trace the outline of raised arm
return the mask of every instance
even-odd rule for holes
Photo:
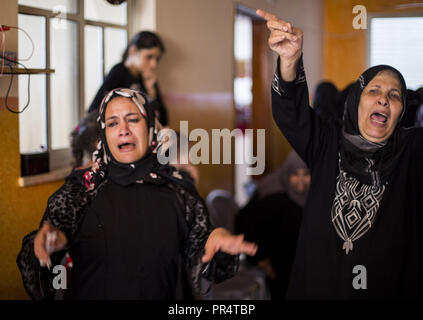
[[[257,14],[264,18],[271,33],[268,42],[271,49],[278,54],[278,65],[272,83],[272,110],[275,121],[291,145],[300,156],[307,164],[311,168],[316,151],[319,149],[320,133],[320,120],[309,105],[308,89],[307,85],[302,61],[303,33],[301,29],[293,26],[289,23],[284,21],[269,13],[262,10],[257,10]]]
[[[303,31],[299,28],[293,27],[290,23],[286,22],[267,12],[262,10],[257,10],[257,14],[264,18],[267,22],[267,26],[271,33],[268,42],[271,49],[279,55],[280,59],[279,70],[282,80],[290,82],[295,80],[297,66],[302,54],[303,40]]]

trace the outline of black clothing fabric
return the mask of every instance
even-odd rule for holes
[[[417,92],[413,90],[409,89],[407,89],[407,112],[405,116],[404,122],[404,126],[407,127],[412,127],[417,125],[418,114],[418,110],[421,104],[420,98]]]
[[[347,256],[342,249],[342,241],[338,236],[331,222],[331,209],[333,205],[337,175],[339,174],[338,161],[342,128],[335,125],[323,125],[320,119],[309,106],[308,90],[302,61],[298,66],[296,79],[291,82],[284,82],[276,71],[272,83],[272,108],[274,119],[288,141],[308,166],[311,172],[311,183],[308,200],[303,215],[295,258],[287,294],[288,299],[370,299],[393,298],[414,298],[422,295],[423,283],[423,249],[422,240],[423,226],[421,198],[423,191],[423,129],[419,128],[406,129],[407,134],[401,136],[402,151],[389,177],[380,207],[372,228],[362,237],[356,241],[354,249]],[[355,289],[353,285],[355,265],[366,267],[367,289]]]
[[[291,200],[287,193],[278,193],[261,198],[254,196],[248,204],[238,214],[236,220],[236,225],[237,233],[244,233],[246,240],[257,243],[258,247],[257,254],[253,257],[247,257],[254,264],[264,259],[269,259],[275,272],[276,279],[269,281],[272,300],[284,299],[294,258],[302,214],[302,208],[297,204]]]
[[[102,191],[89,207],[79,230],[70,246],[73,261],[72,278],[68,298],[73,299],[175,299],[179,260],[179,253],[183,245],[184,231],[183,211],[175,193],[165,186],[146,184],[139,184],[129,188],[118,185],[113,182],[109,182],[104,186]]]
[[[313,108],[316,113],[321,117],[322,121],[339,121],[342,117],[343,112],[343,108],[338,106],[337,101],[339,92],[335,85],[331,82],[320,82],[315,91],[313,102]]]
[[[190,181],[173,167],[159,164],[155,152],[160,143],[157,139],[155,115],[142,93],[127,89],[112,90],[101,105],[98,119],[101,132],[93,166],[86,170],[75,170],[67,178],[64,185],[49,198],[46,211],[39,227],[46,221],[65,234],[69,245],[68,249],[76,254],[76,276],[72,278],[71,298],[92,299],[170,299],[175,297],[180,255],[195,296],[202,297],[201,277],[218,283],[234,275],[238,267],[238,257],[218,252],[209,263],[204,264],[200,261],[204,253],[204,246],[213,228],[210,222],[205,204]],[[105,135],[104,115],[109,101],[115,95],[124,96],[133,101],[147,119],[149,142],[148,149],[144,157],[132,163],[121,163],[115,160],[110,153]],[[55,293],[52,281],[52,273],[41,267],[34,253],[34,238],[38,229],[25,236],[17,261],[26,290],[32,299],[52,299]],[[51,255],[52,266],[58,265],[66,250]],[[129,277],[135,277],[131,282]]]
[[[204,245],[213,227],[210,223],[205,203],[197,193],[160,175],[156,177],[146,178],[142,184],[149,184],[161,186],[161,201],[170,200],[166,188],[173,191],[179,202],[179,207],[172,207],[173,217],[181,209],[183,216],[178,218],[178,231],[172,235],[173,239],[179,239],[179,235],[183,231],[183,244],[179,252],[188,277],[191,288],[196,298],[201,298],[205,293],[200,282],[202,277],[211,282],[219,283],[233,276],[238,270],[239,258],[219,251],[210,263],[205,264],[201,263],[201,258],[204,253]],[[49,198],[46,210],[39,228],[47,221],[64,233],[71,245],[79,234],[79,241],[86,233],[86,229],[80,231],[83,224],[86,212],[92,210],[85,223],[89,225],[84,227],[93,230],[92,223],[96,222],[97,217],[95,207],[89,205],[95,203],[98,195],[102,195],[103,187],[107,187],[110,181],[106,179],[96,188],[88,192],[81,182],[84,178],[84,170],[79,170],[72,173],[66,180],[65,184]],[[56,292],[52,286],[54,274],[45,267],[41,267],[39,262],[34,253],[34,238],[39,229],[26,235],[22,242],[22,248],[18,255],[17,261],[25,288],[31,298],[36,300],[53,299]],[[94,244],[100,245],[98,237],[103,237],[103,246],[114,239],[104,239],[106,234],[102,223],[93,234],[94,239],[88,244],[87,251]],[[102,299],[104,292],[101,287],[83,292],[77,291],[72,284],[73,291],[76,298],[91,297],[95,294],[100,294],[97,298]],[[160,293],[154,291],[154,299],[166,296],[173,290],[173,279],[170,274],[166,279],[170,281],[165,291]],[[55,253],[51,256],[52,266],[59,265],[67,250],[63,250]],[[129,294],[121,297],[129,299],[137,293],[139,298],[153,298],[132,288],[131,294],[119,291],[123,294]],[[139,244],[132,244],[132,248],[126,248],[128,257],[132,254],[133,259],[137,259]],[[149,262],[158,257],[158,252],[147,251],[153,255],[149,257],[142,256],[143,261]],[[114,206],[118,203],[126,206],[120,212],[128,208],[127,204],[116,198]],[[137,194],[137,198],[144,197],[156,197],[150,192],[143,195]],[[109,217],[117,213],[107,205]],[[125,192],[131,188],[138,189],[138,183],[125,188]],[[92,266],[96,265],[96,259],[92,256],[90,262]],[[105,254],[104,249],[100,248],[98,258]],[[133,225],[132,229],[143,229],[142,225]],[[168,243],[169,247],[174,249],[177,243]],[[142,245],[144,246],[153,245],[152,241]],[[95,269],[101,274],[96,277],[101,277],[102,269]],[[163,239],[170,238],[160,232]],[[163,270],[157,269],[159,278]],[[75,198],[83,200],[82,206]],[[160,220],[166,226],[170,226],[166,221]],[[141,202],[138,206],[140,210],[143,206]],[[111,197],[116,195],[105,192]],[[148,190],[157,190],[153,186]],[[97,287],[103,285],[96,282]],[[82,280],[87,278],[82,274]],[[123,286],[130,285],[123,282]],[[167,271],[172,270],[170,265]],[[121,187],[115,184],[115,188]],[[150,212],[140,211],[146,214]]]
[[[147,93],[144,84],[142,77],[134,77],[124,65],[122,62],[115,65],[110,71],[97,93],[88,110],[88,113],[98,109],[104,96],[111,90],[118,88],[126,88]],[[164,126],[168,126],[168,119],[167,110],[162,97],[158,84],[156,83],[155,87],[156,91],[156,100],[149,99],[149,102],[153,110],[155,110],[158,115],[159,122]]]

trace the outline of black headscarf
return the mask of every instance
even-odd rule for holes
[[[366,184],[379,186],[388,180],[405,146],[404,141],[407,132],[403,127],[403,123],[405,116],[407,91],[405,81],[403,77],[399,71],[392,67],[387,65],[379,65],[370,68],[361,75],[349,92],[344,108],[343,123],[340,153],[342,168],[353,177]],[[400,83],[403,109],[395,129],[391,136],[384,143],[375,143],[367,140],[361,136],[358,123],[358,109],[361,96],[363,90],[368,84],[380,71],[392,71],[397,77]]]
[[[308,170],[307,166],[294,150],[291,150],[282,166],[264,177],[257,183],[257,187],[256,191],[260,199],[274,194],[278,194],[287,193],[290,199],[298,205],[304,209],[308,193],[308,191],[301,194],[294,191],[290,185],[289,180],[290,176],[295,173],[299,169],[304,169]]]
[[[160,124],[157,120],[154,111],[149,104],[146,95],[141,92],[129,89],[118,88],[112,90],[104,97],[99,109],[99,115],[97,120],[100,128],[100,137],[97,149],[93,154],[93,160],[94,164],[91,169],[85,172],[83,176],[83,183],[88,191],[94,190],[107,178],[120,185],[125,186],[142,181],[148,181],[156,183],[176,183],[195,192],[195,187],[187,177],[182,174],[177,172],[174,168],[166,164],[160,164],[157,159],[157,152],[162,150],[162,144],[158,139],[158,132],[161,128]],[[142,158],[132,163],[122,163],[117,161],[110,152],[105,133],[105,114],[108,103],[114,98],[119,96],[123,96],[129,99],[137,106],[147,123],[148,139],[148,149]]]
[[[324,81],[319,84],[316,89],[313,102],[313,108],[316,113],[320,116],[322,120],[326,122],[335,121],[339,121],[340,118],[342,118],[342,110],[344,109],[338,107],[337,103],[337,99],[339,92],[335,85],[331,82]]]

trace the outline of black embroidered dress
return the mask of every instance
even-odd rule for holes
[[[368,299],[421,297],[423,288],[423,206],[421,202],[423,195],[423,130],[419,128],[409,128],[401,141],[403,150],[388,180],[376,215],[369,230],[361,237],[354,242],[353,249],[346,254],[345,245],[334,226],[331,214],[337,192],[336,185],[340,178],[339,160],[341,128],[335,125],[323,124],[320,119],[309,106],[308,90],[302,60],[298,66],[296,80],[287,83],[281,79],[278,68],[272,83],[272,108],[275,121],[292,146],[309,167],[311,172],[311,183],[308,200],[305,208],[287,295],[288,299]],[[353,285],[354,277],[359,274],[354,272],[356,266],[365,266],[367,273],[367,288],[356,290]],[[349,218],[352,227],[356,219],[362,219],[367,217],[357,215]]]

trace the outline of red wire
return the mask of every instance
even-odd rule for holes
[[[5,48],[6,43],[5,45],[5,43],[6,41],[4,33],[4,29],[2,25],[0,25],[0,29],[2,33],[2,44],[3,48],[2,61],[2,66],[1,70],[0,75],[2,75],[4,70],[4,64]]]
[[[11,26],[3,26],[3,28],[6,27],[10,29],[16,29],[22,31],[28,37],[31,42],[32,46],[32,51],[29,57],[24,59],[18,59],[16,60],[27,61],[32,57],[34,53],[35,47],[34,43],[32,39],[27,32],[23,29],[19,27]]]

